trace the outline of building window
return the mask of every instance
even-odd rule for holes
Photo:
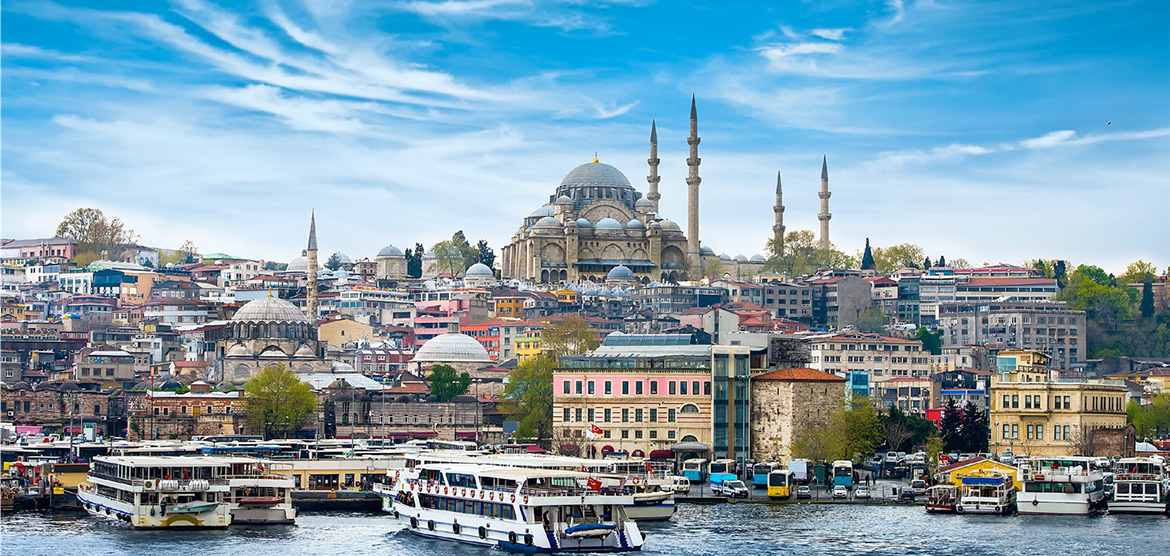
[[[1017,395],[1012,395],[1012,407],[1015,408],[1019,408],[1019,396]]]
[[[1054,440],[1062,440],[1061,430],[1061,426],[1059,425],[1055,425],[1054,428],[1054,437],[1053,435]]]
[[[1070,432],[1070,425],[1064,425],[1063,428],[1063,436],[1065,440],[1069,440],[1071,439]]]
[[[612,412],[612,410],[607,408],[608,409],[604,409],[604,422],[609,423],[607,422],[611,422]]]
[[[563,394],[571,394],[570,390],[571,386],[569,381],[565,381],[563,384]]]
[[[583,392],[583,385],[582,381],[576,381],[576,386],[575,388],[576,394],[582,394]]]
[[[651,381],[650,384],[650,394],[653,395],[657,395],[658,393],[658,382],[656,381]]]
[[[595,392],[595,382],[593,381],[589,381],[588,384],[588,394],[592,396]]]
[[[652,439],[657,439],[657,431],[655,430],[650,430],[649,433],[649,438]]]
[[[1038,440],[1042,440],[1044,439],[1043,430],[1043,426],[1038,424],[1035,428],[1036,439]]]
[[[1007,423],[1002,426],[1003,427],[1002,434],[1002,438],[1006,440],[1010,439],[1010,427]]]
[[[657,409],[656,408],[653,408],[649,409],[649,418],[650,422],[655,423],[658,421]]]
[[[629,431],[627,430],[622,430],[621,433],[621,438],[624,439],[628,439],[629,437]]]
[[[635,439],[642,439],[643,435],[643,431],[641,430],[636,430],[635,433]]]
[[[1034,429],[1033,425],[1027,425],[1026,428],[1026,435],[1029,440],[1033,439],[1034,435],[1033,431]],[[1030,396],[1029,398],[1029,403],[1030,401]],[[1030,408],[1030,403],[1028,405]]]
[[[635,394],[640,395],[644,394],[643,393],[643,383],[640,381],[636,382],[635,383]]]
[[[622,381],[622,394],[624,395],[628,395],[629,393],[629,382],[627,381]]]
[[[622,409],[622,422],[624,423],[629,421],[629,409]]]
[[[562,421],[565,422],[570,422],[570,408],[563,408],[563,414]]]
[[[635,412],[635,422],[642,422],[643,420],[643,410],[641,409],[636,409]]]
[[[676,420],[676,410],[674,409],[668,409],[668,414],[667,418],[668,422],[675,422]]]
[[[607,396],[612,394],[612,382],[610,381],[605,381],[604,384],[604,392]]]
[[[699,395],[699,381],[692,381],[692,387],[691,389],[692,395]]]
[[[672,430],[669,430],[667,434],[667,438],[670,440],[674,440],[676,437],[676,431]]]
[[[679,384],[679,394],[682,395],[687,395],[688,391],[688,385],[686,381],[680,381]]]
[[[1019,437],[1018,432],[1019,432],[1018,428],[1018,424],[1013,424],[1012,427],[1012,438],[1014,439],[1018,439]]]
[[[668,384],[668,395],[676,395],[676,383],[673,381],[669,381]]]
[[[595,409],[591,408],[587,410],[587,419],[591,424],[595,419]]]

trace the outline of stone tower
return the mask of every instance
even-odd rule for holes
[[[697,115],[695,98],[693,94],[690,118],[690,134],[688,138],[689,150],[689,156],[687,160],[688,170],[688,177],[686,181],[688,188],[688,263],[690,267],[692,277],[699,277],[703,272],[700,256],[699,223],[699,186],[701,182],[698,172],[701,160],[698,156],[698,147],[700,139],[697,133]]]
[[[820,236],[819,241],[821,249],[827,249],[831,247],[829,235],[829,223],[831,219],[831,215],[829,212],[829,199],[831,195],[828,184],[827,155],[823,159],[821,178],[821,190],[819,194],[821,208],[818,217],[820,224]]]
[[[650,174],[647,178],[649,186],[649,191],[646,198],[653,203],[653,213],[659,214],[659,203],[660,195],[658,187],[661,179],[658,173],[658,168],[660,160],[657,154],[657,146],[656,123],[652,119],[652,128],[650,138],[650,157],[647,159],[650,167]]]
[[[316,323],[318,316],[318,278],[317,274],[318,264],[318,249],[315,225],[315,210],[311,216],[311,224],[307,248],[307,283],[306,287],[307,307],[307,312],[311,322]]]
[[[782,193],[781,174],[778,170],[775,194],[775,204],[774,208],[775,218],[775,223],[773,227],[775,251],[777,255],[783,254],[784,238],[786,229],[783,223],[783,218],[785,209],[782,199]]]

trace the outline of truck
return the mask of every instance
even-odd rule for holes
[[[811,462],[806,459],[796,459],[788,462],[787,466],[788,470],[792,472],[792,480],[798,484],[808,484],[811,479]]]

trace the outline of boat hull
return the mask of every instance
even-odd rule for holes
[[[231,508],[232,524],[237,525],[278,525],[295,523],[296,510],[286,503],[281,505],[265,506],[243,505]]]
[[[196,514],[183,513],[163,515],[161,511],[156,510],[154,515],[150,515],[150,508],[136,506],[106,499],[89,492],[79,492],[77,497],[83,508],[92,516],[104,519],[124,522],[135,528],[142,529],[217,529],[226,528],[231,522],[231,516],[225,505],[219,504],[213,510]]]
[[[625,505],[624,508],[627,515],[631,520],[648,522],[657,521],[666,521],[671,520],[677,509],[673,496],[663,501],[651,504],[641,504]]]
[[[1112,514],[1170,514],[1170,507],[1167,503],[1151,502],[1125,502],[1111,501],[1108,505],[1108,511]]]
[[[952,504],[926,504],[926,511],[933,513],[956,513],[955,506]]]
[[[1088,515],[1097,510],[1098,504],[1091,503],[1088,499],[1072,500],[1047,500],[1034,498],[1030,500],[1019,500],[1017,510],[1020,515]]]

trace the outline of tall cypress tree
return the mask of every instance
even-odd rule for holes
[[[947,266],[945,256],[940,256],[940,257],[937,264],[938,267],[945,267]]]
[[[866,238],[866,243],[864,253],[861,264],[861,270],[875,270],[876,266],[870,245],[869,238]]]
[[[1143,285],[1140,307],[1140,312],[1143,319],[1148,319],[1154,315],[1154,301],[1153,297],[1152,282],[1146,280]]]
[[[940,424],[940,433],[945,445],[945,450],[951,450],[960,449],[962,441],[962,416],[955,400],[950,398],[944,408],[943,414]]]
[[[932,267],[931,261],[929,257],[924,258],[924,270],[928,270]]]

